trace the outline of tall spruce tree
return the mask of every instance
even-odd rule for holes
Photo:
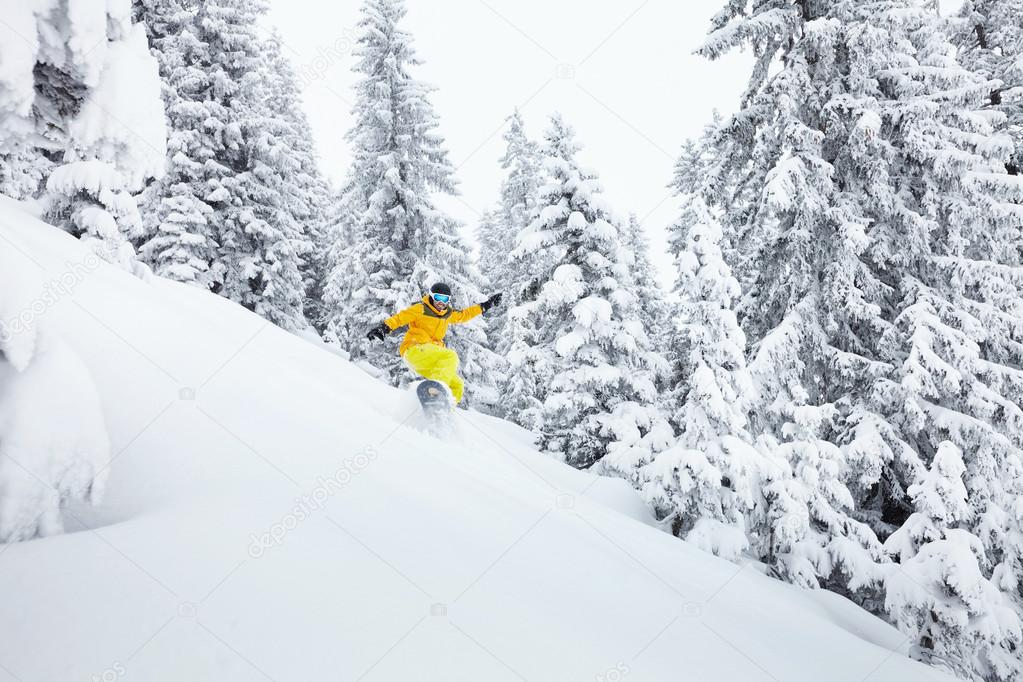
[[[541,158],[539,146],[527,137],[521,113],[516,109],[507,119],[507,127],[503,136],[506,148],[499,162],[504,174],[501,184],[499,203],[496,210],[487,213],[478,230],[481,252],[480,265],[493,285],[507,291],[510,303],[515,304],[518,300],[518,290],[528,269],[525,259],[509,259],[508,255],[515,247],[516,236],[531,220],[537,197],[537,190],[542,180]]]
[[[631,275],[623,257],[622,230],[610,214],[595,175],[581,169],[575,155],[579,149],[572,129],[556,115],[545,137],[547,180],[541,189],[533,222],[519,235],[517,252],[532,254],[538,286],[535,297],[520,304],[514,314],[533,325],[531,353],[539,356],[534,366],[545,372],[536,379],[548,388],[544,397],[540,446],[578,467],[589,467],[623,444],[632,445],[643,433],[656,428],[661,419],[653,403],[657,395],[652,376],[664,363],[652,348],[638,315],[637,302],[628,284]]]
[[[674,532],[703,548],[730,559],[736,559],[749,544],[747,534],[755,531],[754,511],[759,508],[761,482],[765,467],[761,455],[752,444],[747,414],[754,401],[754,386],[745,363],[745,339],[731,306],[739,295],[739,286],[724,261],[720,250],[721,228],[701,199],[695,198],[687,214],[693,222],[673,226],[683,234],[673,234],[673,241],[684,245],[678,256],[676,327],[664,335],[674,370],[665,402],[671,413],[671,421],[679,437],[671,447],[661,452],[639,472],[643,489],[661,518],[671,518]]]
[[[262,0],[140,0],[135,10],[147,22],[165,83],[164,96],[171,130],[165,179],[147,189],[146,231],[140,251],[159,275],[206,287],[257,312],[278,325],[293,329],[304,325],[305,282],[303,278],[304,256],[313,250],[305,229],[320,220],[313,208],[315,178],[307,175],[315,169],[308,129],[297,110],[297,85],[275,41],[261,38],[256,24],[267,10]]]
[[[329,227],[335,219],[335,199],[329,183],[320,170],[312,129],[302,106],[302,97],[294,70],[281,51],[282,40],[275,33],[267,45],[271,87],[266,102],[283,122],[282,140],[286,146],[276,148],[280,155],[288,213],[302,226],[305,252],[300,265],[305,289],[304,314],[312,326],[319,326],[324,316],[323,292],[327,275],[327,253],[332,242]]]
[[[623,254],[630,274],[629,285],[635,297],[643,326],[652,340],[659,342],[663,340],[669,321],[669,313],[664,291],[658,282],[658,274],[651,258],[651,249],[649,239],[642,225],[634,214],[630,214],[623,230]]]
[[[236,200],[219,229],[219,251],[216,271],[224,271],[216,289],[220,294],[250,309],[283,328],[296,329],[304,326],[305,283],[302,271],[305,257],[313,248],[306,234],[306,221],[316,222],[304,174],[314,162],[308,158],[309,146],[298,141],[303,132],[293,111],[283,107],[286,100],[294,103],[295,77],[281,56],[276,41],[254,37],[252,69],[242,80],[244,106],[237,124],[241,134],[243,171],[225,179],[224,185]],[[262,5],[241,3],[224,8],[216,23],[223,38],[230,39],[233,31],[246,29],[244,22],[255,19],[250,13],[263,10]]]
[[[224,208],[218,200],[222,178],[232,172],[225,160],[230,139],[226,136],[230,105],[223,90],[212,87],[218,73],[213,67],[210,46],[201,38],[202,32],[196,24],[198,4],[187,0],[138,0],[135,11],[147,26],[152,51],[159,63],[168,127],[166,172],[160,180],[149,185],[142,197],[144,228],[138,252],[158,276],[212,288],[210,268],[216,260],[217,238],[216,225],[224,219]]]
[[[502,180],[498,206],[484,215],[477,230],[481,254],[481,267],[494,287],[505,291],[507,308],[513,309],[528,296],[534,275],[532,271],[533,253],[521,252],[514,259],[508,256],[514,252],[517,236],[531,220],[537,199],[538,188],[542,180],[541,155],[539,145],[527,137],[521,113],[517,109],[507,120],[508,126],[503,135],[506,147],[500,163],[505,174]],[[508,314],[490,320],[489,328],[494,350],[501,359],[498,381],[502,398],[498,407],[499,414],[529,429],[538,429],[540,410],[539,387],[536,382],[535,356],[527,350],[532,341],[531,323],[527,316]]]
[[[756,411],[757,425],[775,440],[809,493],[822,551],[804,555],[820,583],[862,595],[879,580],[875,534],[884,539],[903,524],[918,503],[907,491],[933,461],[941,443],[949,441],[963,453],[970,514],[958,522],[982,541],[984,574],[1019,605],[1019,519],[997,510],[1019,507],[1021,373],[1018,367],[1020,290],[1017,284],[1019,213],[1012,204],[1017,185],[1005,170],[1013,147],[977,109],[985,105],[997,83],[962,68],[934,10],[911,0],[868,3],[837,0],[830,2],[733,2],[718,17],[703,52],[713,58],[740,44],[751,45],[758,59],[741,111],[721,126],[716,163],[728,178],[714,204],[724,213],[738,264],[750,274],[750,291],[739,313],[755,352],[750,366],[763,399]],[[1013,625],[987,644],[1010,655],[1019,648]],[[995,671],[976,671],[990,679],[1004,679]]]

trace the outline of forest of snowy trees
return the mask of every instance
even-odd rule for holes
[[[0,26],[0,193],[36,203],[42,214],[140,278],[165,277],[217,293],[292,331],[314,332],[389,382],[412,380],[393,344],[369,344],[365,331],[443,280],[464,305],[504,291],[504,311],[450,332],[467,384],[466,405],[531,429],[542,449],[574,466],[629,480],[672,534],[729,560],[761,562],[772,575],[803,587],[832,589],[899,627],[914,644],[914,655],[966,679],[1006,682],[1023,678],[1023,0],[967,0],[953,15],[941,15],[934,0],[727,0],[697,52],[711,60],[741,49],[756,60],[736,112],[709,120],[702,135],[684,144],[670,182],[681,210],[668,232],[675,286],[661,290],[643,224],[609,203],[569,121],[555,113],[534,140],[520,111],[509,112],[493,205],[473,227],[459,224],[433,198],[458,193],[458,182],[411,36],[403,27],[403,0],[363,0],[355,48],[354,125],[344,134],[352,156],[344,183],[334,189],[320,170],[297,79],[277,40],[255,27],[265,10],[260,0],[122,0],[64,4],[36,0],[13,4]]]

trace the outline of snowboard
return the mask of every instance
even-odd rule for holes
[[[416,387],[416,393],[429,424],[436,424],[437,427],[445,430],[449,427],[452,416],[453,404],[453,399],[448,388],[439,382],[432,380],[424,380]]]

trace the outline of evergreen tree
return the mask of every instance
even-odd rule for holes
[[[0,152],[0,193],[19,200],[31,198],[38,195],[53,167],[53,162],[47,154],[34,150],[28,151],[15,149],[9,152]]]
[[[535,329],[533,350],[541,356],[536,366],[547,371],[536,381],[549,388],[545,394],[540,446],[578,467],[588,467],[601,459],[611,450],[626,443],[630,447],[644,431],[655,430],[660,418],[653,404],[657,394],[652,375],[664,363],[653,351],[637,312],[637,302],[627,286],[630,274],[622,259],[622,229],[614,223],[603,199],[596,176],[580,169],[576,156],[578,148],[573,131],[556,115],[546,136],[546,164],[549,176],[540,193],[533,222],[519,236],[517,253],[537,254],[533,262],[543,266],[534,273],[540,286],[534,299],[521,303],[515,313],[521,320],[528,316]]]
[[[366,0],[362,6],[354,69],[362,77],[356,86],[355,123],[347,135],[353,151],[353,163],[340,196],[341,223],[335,227],[336,242],[330,256],[330,272],[325,290],[327,334],[334,337],[357,358],[365,358],[395,381],[404,375],[403,364],[391,344],[372,345],[365,337],[366,330],[397,310],[418,301],[433,282],[443,279],[451,285],[459,302],[472,305],[483,283],[455,221],[434,206],[431,192],[456,193],[454,172],[438,130],[438,119],[429,100],[430,87],[415,79],[409,70],[419,63],[412,46],[412,37],[398,26],[406,11],[402,0]],[[485,373],[472,369],[477,360],[484,365],[480,330],[462,330],[459,348],[467,378],[482,379]],[[470,379],[470,393],[481,386]]]
[[[623,231],[623,257],[630,273],[629,284],[637,303],[641,321],[649,337],[659,341],[663,338],[669,322],[668,308],[664,293],[657,281],[657,272],[650,255],[650,243],[644,229],[634,214],[631,213]]]
[[[481,266],[493,285],[506,292],[506,305],[512,309],[527,298],[534,275],[532,271],[533,254],[520,252],[516,258],[508,258],[514,252],[517,236],[530,221],[537,199],[538,188],[542,179],[540,147],[526,136],[522,115],[516,110],[508,119],[508,127],[503,135],[507,147],[499,163],[506,174],[502,181],[498,208],[483,215],[478,231],[481,255]],[[528,350],[533,338],[530,320],[525,316],[508,314],[496,317],[488,321],[495,352],[501,360],[499,367],[501,400],[498,406],[498,413],[529,429],[538,429],[540,412],[539,387],[536,381],[536,358]]]
[[[48,222],[63,228],[89,245],[92,250],[103,259],[141,276],[146,271],[139,264],[129,239],[138,235],[141,219],[135,199],[129,192],[124,176],[112,164],[93,159],[66,163],[52,171],[46,182],[48,194],[46,217]]]
[[[527,137],[521,115],[517,109],[508,119],[508,127],[503,136],[507,148],[500,160],[501,168],[506,172],[501,185],[499,206],[494,219],[493,229],[486,236],[481,233],[482,257],[481,264],[494,284],[508,290],[510,304],[517,304],[520,299],[522,286],[531,278],[529,253],[515,259],[509,259],[507,255],[515,249],[517,236],[531,221],[537,199],[538,190],[543,178],[541,151],[538,145]]]
[[[682,201],[679,219],[668,229],[668,251],[676,260],[685,249],[686,226],[694,224],[702,218],[700,207],[719,206],[722,195],[733,199],[727,210],[717,210],[714,217],[722,227],[720,246],[724,258],[738,281],[744,296],[751,288],[756,274],[749,262],[749,255],[757,252],[756,244],[750,243],[749,208],[757,202],[752,195],[756,190],[754,181],[743,174],[730,173],[726,154],[720,153],[734,142],[735,128],[726,128],[719,113],[715,111],[711,122],[705,126],[700,137],[686,141],[676,162],[670,187]],[[737,311],[744,306],[741,299],[735,302]]]
[[[338,198],[326,178],[321,175],[319,179],[310,189],[310,197],[316,201],[312,204],[314,211],[306,225],[306,234],[312,248],[303,261],[303,274],[306,298],[304,308],[307,320],[319,333],[325,331],[325,321],[329,314],[329,310],[325,301],[327,281],[329,274],[330,252],[336,240],[333,230],[338,212]]]
[[[843,585],[861,599],[876,580],[874,534],[887,538],[917,509],[907,490],[934,459],[941,443],[949,441],[964,454],[970,530],[986,552],[984,575],[1019,604],[1019,518],[997,511],[1019,507],[1021,373],[1018,368],[1020,292],[1011,274],[1019,265],[1018,212],[1013,205],[1017,183],[1005,173],[1012,146],[977,109],[998,85],[962,68],[935,12],[911,0],[885,2],[765,3],[733,2],[719,15],[703,52],[712,58],[739,44],[751,44],[758,58],[742,110],[720,128],[717,166],[728,178],[714,204],[724,215],[738,262],[749,275],[749,294],[738,312],[754,350],[750,367],[763,400],[755,409],[757,427],[779,443],[816,507],[813,530],[822,535],[810,569],[828,587]]]
[[[537,342],[537,332],[528,306],[521,304],[508,311],[504,332],[509,340],[506,353],[506,367],[501,387],[501,415],[528,430],[538,434],[542,425],[543,413],[543,399],[548,387],[545,382],[554,374],[553,359],[547,356]]]
[[[238,125],[242,135],[243,171],[224,181],[236,201],[220,228],[218,266],[224,269],[219,293],[251,309],[280,326],[291,329],[304,327],[305,284],[302,271],[305,257],[313,248],[305,232],[306,223],[320,220],[313,210],[309,189],[314,181],[307,173],[315,167],[310,142],[301,140],[309,131],[296,114],[297,90],[293,72],[282,57],[277,40],[263,41],[254,36],[252,70],[243,78],[244,105]],[[263,11],[262,6],[241,4],[225,8],[217,23],[223,37],[231,36],[234,30],[245,30],[250,12]]]
[[[499,205],[495,211],[488,212],[484,215],[477,233],[481,247],[481,258],[480,265],[494,286],[508,290],[509,301],[513,304],[518,302],[517,289],[528,276],[526,259],[509,260],[508,255],[515,247],[516,235],[530,222],[537,197],[537,189],[542,179],[540,150],[538,145],[527,137],[521,115],[517,109],[507,120],[508,126],[503,136],[506,146],[505,152],[499,162],[505,174],[501,184]]]
[[[238,144],[236,132],[228,128],[235,100],[229,98],[233,89],[224,87],[235,79],[213,64],[212,47],[205,41],[199,3],[188,0],[138,0],[135,9],[148,28],[152,50],[159,63],[168,127],[166,171],[162,178],[148,187],[142,197],[144,232],[139,249],[141,256],[159,276],[212,288],[214,284],[211,268],[217,259],[217,225],[224,221],[229,200],[222,180],[233,172],[228,158],[228,147]]]
[[[963,478],[966,471],[961,451],[947,440],[941,443],[928,471],[908,490],[916,510],[901,528],[887,540],[886,547],[900,558],[900,568],[888,573],[886,606],[902,630],[913,635],[915,644],[912,654],[926,661],[947,667],[964,679],[979,673],[984,679],[1013,680],[1023,675],[1023,660],[1016,654],[1023,645],[1023,629],[1005,594],[985,575],[986,553],[981,540],[966,529],[972,512]]]
[[[311,126],[301,106],[302,101],[295,72],[281,51],[281,40],[275,35],[268,45],[272,89],[267,100],[271,112],[277,112],[285,124],[283,140],[287,146],[281,150],[288,162],[283,166],[289,213],[301,226],[306,243],[302,245],[306,252],[302,258],[301,269],[306,294],[304,308],[307,320],[315,326],[321,324],[324,316],[323,292],[327,275],[327,253],[332,242],[329,227],[334,218],[335,198],[329,184],[320,169]]]
[[[305,233],[306,226],[322,221],[315,207],[323,204],[307,125],[299,110],[296,81],[275,40],[262,40],[255,25],[266,9],[260,0],[172,0],[165,2],[142,0],[135,10],[146,19],[165,82],[164,94],[171,130],[165,179],[147,190],[147,226],[140,252],[160,275],[206,287],[253,310],[279,325],[293,329],[304,325],[303,308],[306,284],[303,276],[304,256],[313,249]]]
[[[641,472],[644,490],[661,518],[672,518],[673,531],[709,551],[734,560],[748,545],[747,534],[758,499],[763,465],[748,430],[747,411],[753,402],[753,384],[745,365],[745,338],[730,307],[739,294],[739,288],[720,252],[721,229],[701,199],[694,200],[694,222],[683,227],[685,234],[674,238],[685,245],[678,258],[676,329],[667,336],[675,370],[665,402],[671,409],[672,424],[680,435],[672,447],[659,453]]]

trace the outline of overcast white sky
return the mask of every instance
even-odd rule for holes
[[[502,129],[505,117],[518,105],[531,134],[539,138],[550,112],[561,111],[577,131],[583,146],[582,161],[599,172],[611,203],[622,216],[635,211],[650,232],[656,252],[663,251],[663,228],[675,218],[677,203],[666,188],[682,141],[698,134],[715,109],[733,111],[748,74],[748,57],[738,54],[716,64],[692,55],[720,2],[704,0],[626,0],[599,3],[588,0],[409,0],[405,28],[414,34],[417,51],[424,62],[417,76],[439,88],[433,98],[461,184],[462,197],[441,204],[472,228],[480,213],[495,202],[501,177],[498,159],[503,152]],[[348,163],[348,150],[341,136],[351,123],[352,45],[360,1],[272,0],[271,23],[277,26],[292,61],[304,83],[305,105],[318,143],[323,169],[335,181],[341,180]]]

